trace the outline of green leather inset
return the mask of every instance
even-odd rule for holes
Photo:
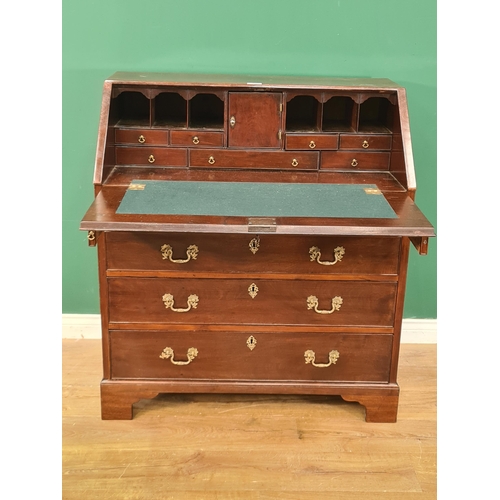
[[[268,217],[321,217],[344,218],[398,218],[383,195],[366,193],[365,189],[377,189],[373,184],[307,184],[277,183],[229,182],[159,181],[135,180],[132,184],[145,184],[144,190],[127,190],[120,205],[117,210],[118,214],[206,215],[223,216]]]

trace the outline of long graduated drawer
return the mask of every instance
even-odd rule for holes
[[[198,379],[240,379],[297,380],[311,381],[315,380],[388,382],[392,343],[392,334],[315,334],[305,333],[292,336],[282,333],[261,333],[257,331],[252,334],[240,332],[199,332],[192,334],[188,332],[128,331],[110,331],[113,379],[128,378],[169,379],[183,378]]]
[[[106,242],[108,250],[108,271],[123,271],[129,270],[138,271],[245,273],[284,273],[289,274],[310,273],[377,275],[397,275],[400,238],[394,237],[306,236],[274,235],[228,235],[172,233],[133,233],[111,232],[106,235]]]

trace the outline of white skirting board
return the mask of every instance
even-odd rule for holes
[[[96,314],[62,314],[62,339],[101,339],[101,334],[100,315]],[[437,343],[437,319],[403,319],[402,332],[402,343],[415,343],[432,344]]]

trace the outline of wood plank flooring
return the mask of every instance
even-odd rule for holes
[[[101,378],[100,340],[63,340],[62,485],[64,500],[129,500],[184,499],[188,500],[283,499],[427,500],[436,498],[436,344],[402,344],[399,377],[401,391],[398,422],[394,424],[365,424],[363,407],[356,403],[347,403],[337,397],[206,395],[161,395],[153,400],[143,400],[134,405],[134,419],[129,421],[101,421],[100,416],[99,385]]]

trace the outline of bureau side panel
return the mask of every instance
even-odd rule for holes
[[[401,239],[399,266],[399,274],[394,323],[394,340],[392,357],[390,382],[396,382],[398,369],[400,344],[405,295],[406,290],[407,272],[409,256],[410,240],[406,237]]]
[[[103,378],[108,379],[110,378],[110,358],[109,335],[108,325],[109,321],[108,282],[106,277],[107,269],[107,259],[106,234],[99,232],[97,243],[98,263],[99,285],[100,308],[101,320],[101,327],[103,366]]]

